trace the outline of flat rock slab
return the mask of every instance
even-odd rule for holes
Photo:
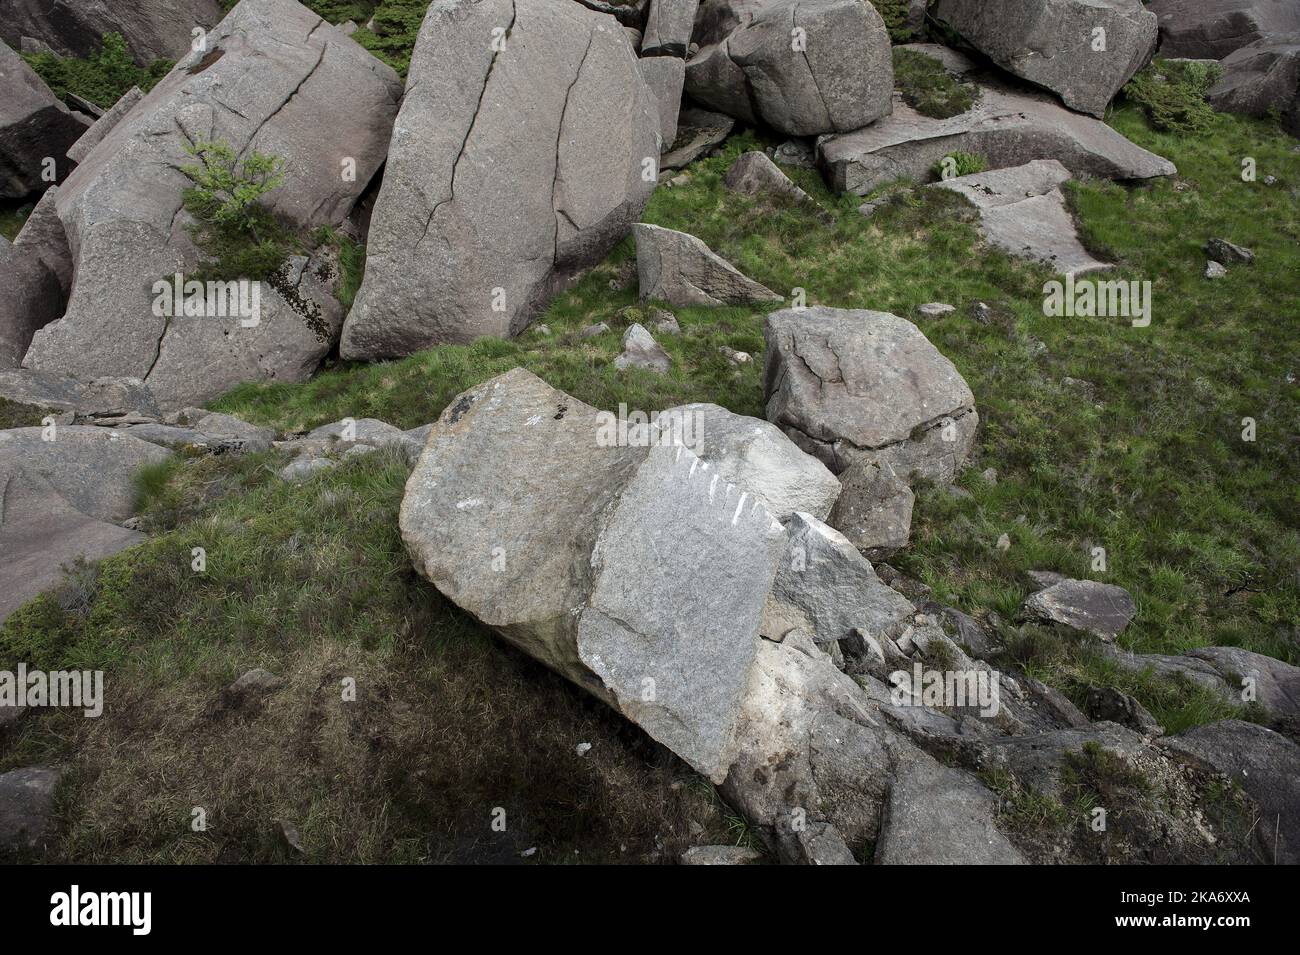
[[[685,69],[684,61],[674,56],[644,56],[637,61],[639,69],[656,101],[660,124],[661,150],[670,149],[677,137],[679,115],[681,108]]]
[[[760,619],[783,535],[781,526],[752,494],[730,483],[681,445],[625,446],[598,441],[603,419],[596,411],[519,368],[460,395],[439,418],[408,484],[399,521],[417,570],[452,601],[540,661],[606,701],[711,779],[721,781],[734,757],[734,727],[757,644]]]
[[[0,774],[0,851],[30,850],[39,848],[47,837],[53,813],[54,792],[62,774],[56,770],[44,767],[26,767]]]
[[[1117,586],[1088,580],[1065,579],[1030,595],[1024,602],[1024,610],[1029,615],[1110,641],[1123,631],[1136,613],[1136,605],[1127,591]]]
[[[660,300],[674,307],[736,305],[783,301],[781,296],[744,275],[714,252],[701,240],[689,234],[640,222],[632,228],[636,244],[641,301]]]
[[[145,535],[89,516],[76,509],[43,477],[7,462],[0,464],[0,579],[0,622],[37,595],[58,586],[64,578],[64,571],[79,560],[94,561],[110,556],[145,539]]]
[[[931,170],[945,157],[959,151],[983,155],[992,169],[1022,165],[1040,159],[1057,159],[1074,175],[1114,179],[1141,179],[1176,174],[1174,164],[1139,147],[1097,119],[1069,111],[1045,94],[1017,90],[992,80],[984,80],[978,102],[969,111],[943,120],[924,116],[902,102],[895,102],[893,114],[861,130],[820,138],[818,152],[828,182],[836,191],[865,195],[899,177],[925,182],[933,177]]]
[[[660,171],[669,171],[683,168],[724,141],[734,127],[736,120],[724,114],[696,108],[682,110],[678,117],[677,137],[673,142],[663,144],[664,152],[660,159]]]
[[[865,310],[843,310],[819,306],[800,310],[790,309],[769,314],[765,324],[764,392],[767,417],[805,450],[820,458],[835,473],[842,472],[857,460],[885,461],[904,482],[915,474],[938,483],[950,483],[968,456],[978,420],[972,393],[959,372],[911,322],[888,313]]]
[[[1277,864],[1300,864],[1300,748],[1288,738],[1257,724],[1234,720],[1226,720],[1198,727],[1176,736],[1166,738],[1160,743],[1166,749],[1196,764],[1227,776],[1241,787],[1259,807],[1262,816],[1253,831],[1262,848],[1265,861]]]
[[[128,417],[139,418],[158,418],[162,413],[151,391],[140,379],[101,378],[87,382],[64,375],[25,369],[0,370],[0,396],[11,401],[53,411],[70,411],[87,418],[107,419]]]
[[[686,56],[693,31],[699,0],[650,0],[640,54],[646,56],[682,58]]]
[[[1161,39],[1159,55],[1164,58],[1201,58],[1222,60],[1235,51],[1270,35],[1300,32],[1300,6],[1288,0],[1149,0],[1148,9],[1157,16]]]
[[[642,172],[660,155],[658,104],[643,79],[625,31],[612,20],[577,3],[542,0],[449,0],[430,5],[419,33],[370,228],[365,276],[342,334],[341,355],[352,360],[397,357],[438,344],[517,335],[576,277],[603,259],[637,221],[655,186]],[[482,38],[508,28],[510,41],[499,51]]]
[[[1060,274],[1081,275],[1111,267],[1090,255],[1079,240],[1076,227],[1059,186],[1072,178],[1070,172],[1057,160],[1037,160],[1022,166],[998,169],[940,181],[933,187],[947,189],[965,196],[980,212],[982,232],[990,243],[1015,256],[1038,261],[1050,266]]]
[[[1157,42],[1157,18],[1138,0],[1005,0],[999,4],[981,0],[938,0],[932,11],[934,18],[955,30],[960,36],[1007,71],[1055,92],[1068,107],[1100,117],[1112,98],[1150,59]],[[1098,31],[1104,31],[1104,43],[1098,43]]]

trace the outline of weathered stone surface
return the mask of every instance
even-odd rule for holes
[[[794,628],[811,634],[818,645],[829,645],[850,637],[856,629],[873,637],[893,636],[901,632],[916,611],[908,600],[880,581],[870,564],[842,534],[808,514],[797,513],[788,520],[785,554],[778,567],[764,616],[763,634],[777,640]]]
[[[141,65],[160,58],[177,59],[189,50],[192,42],[191,31],[197,26],[208,30],[222,18],[222,4],[217,0],[5,0],[0,25],[0,37],[16,48],[24,37],[36,40],[60,55],[84,57],[99,50],[105,33],[115,32],[123,36],[132,55]]]
[[[35,254],[25,252],[0,235],[0,369],[15,368],[21,364],[34,334],[60,314],[62,293],[57,276]]]
[[[993,822],[999,810],[998,800],[987,788],[966,772],[940,764],[931,757],[911,761],[894,779],[886,802],[874,859],[875,864],[1008,865],[1025,864],[1025,860]]]
[[[695,455],[683,446],[608,446],[597,443],[601,419],[594,410],[518,368],[458,396],[440,418],[407,486],[399,524],[417,570],[447,597],[531,655],[606,701],[711,779],[720,782],[733,760],[735,723],[757,645],[761,613],[783,536],[781,526],[748,490],[715,482]],[[493,569],[503,557],[505,572]]]
[[[1157,736],[1163,734],[1163,728],[1137,699],[1113,687],[1105,686],[1093,686],[1088,689],[1086,706],[1089,717],[1095,720],[1114,722],[1127,727],[1146,736]]]
[[[668,171],[682,168],[724,141],[735,125],[735,120],[725,114],[694,108],[681,111],[678,117],[678,128],[676,140],[671,143],[663,143],[664,154],[660,157],[660,171]]]
[[[60,771],[44,767],[26,767],[0,774],[0,852],[37,849],[43,844],[49,832],[53,809],[54,792],[61,777]]]
[[[82,162],[94,147],[105,138],[108,134],[144,96],[139,87],[132,87],[81,136],[67,151],[67,157],[76,163]]]
[[[765,195],[783,197],[812,210],[824,221],[833,221],[833,217],[825,210],[821,209],[812,197],[788,178],[767,155],[760,151],[752,151],[741,154],[724,175],[723,184],[727,189],[751,196]]]
[[[762,122],[786,134],[800,136],[858,129],[890,113],[893,84],[893,69],[888,34],[877,11],[861,0],[775,0],[750,8],[728,33],[704,47],[687,63],[686,89],[695,101],[749,123]],[[804,30],[806,48],[795,49],[791,31]]]
[[[1013,255],[1042,262],[1064,275],[1081,275],[1111,267],[1090,255],[1079,239],[1075,225],[1059,186],[1071,178],[1070,172],[1057,160],[1037,160],[1021,166],[991,170],[941,181],[933,187],[949,189],[966,197],[980,212],[981,230],[989,242]]]
[[[821,458],[834,473],[841,473],[856,460],[884,461],[906,482],[915,474],[938,483],[951,483],[968,455],[978,420],[971,391],[955,368],[912,323],[888,313],[860,310],[843,310],[817,306],[800,311],[784,310],[769,315],[765,324],[764,392],[767,416],[805,450]]]
[[[401,87],[394,71],[293,0],[242,2],[207,37],[206,52],[190,52],[91,152],[60,189],[56,205],[74,251],[76,278],[65,316],[40,332],[25,360],[27,366],[87,378],[106,376],[146,378],[163,404],[174,407],[202,402],[243,379],[269,376],[292,379],[305,373],[331,347],[333,317],[290,307],[268,283],[262,287],[262,320],[253,328],[229,318],[166,317],[155,309],[154,283],[178,272],[192,274],[202,258],[190,239],[181,196],[191,181],[179,170],[195,161],[184,148],[196,139],[225,140],[239,153],[252,149],[285,159],[285,183],[267,195],[266,205],[292,227],[304,231],[342,221],[384,160]],[[344,159],[356,160],[355,182],[340,175]],[[300,286],[301,271],[290,262],[286,287]],[[320,117],[331,116],[326,138]]]
[[[70,290],[73,274],[73,264],[65,230],[56,212],[56,201],[59,190],[57,186],[52,186],[44,192],[13,242],[13,248],[21,253],[35,255],[58,280],[60,287],[60,295],[56,303],[56,317],[62,314],[64,303]]]
[[[742,846],[716,845],[718,846],[695,846],[685,851],[679,862],[684,865],[748,865],[761,863],[763,859],[762,852]]]
[[[0,447],[0,571],[0,622],[28,601],[62,582],[65,567],[80,559],[91,561],[109,556],[144,539],[144,535],[89,516],[76,509],[37,471],[24,469],[18,455],[8,454]]]
[[[1216,110],[1263,118],[1275,112],[1280,115],[1283,128],[1295,136],[1300,136],[1300,22],[1294,33],[1282,35],[1270,35],[1233,52],[1222,61],[1223,75],[1207,94],[1207,99]],[[1300,4],[1296,4],[1296,19],[1300,21]]]
[[[576,3],[541,0],[439,0],[431,5],[420,31],[370,231],[365,278],[343,331],[342,356],[363,359],[405,355],[434,344],[519,334],[557,293],[606,255],[638,219],[655,185],[642,177],[643,161],[660,155],[658,108],[640,73],[623,29]],[[510,41],[500,53],[481,39],[496,27],[510,28]]]
[[[1242,680],[1249,680],[1254,689],[1254,701],[1265,709],[1278,715],[1289,716],[1300,714],[1300,669],[1275,658],[1234,647],[1205,647],[1188,651],[1184,656],[1188,663],[1195,661],[1208,664],[1223,678],[1228,698],[1238,703],[1244,702]]]
[[[1060,799],[1063,789],[1063,770],[1068,766],[1068,755],[1081,753],[1086,744],[1094,743],[1102,749],[1124,759],[1131,761],[1145,752],[1148,743],[1142,735],[1117,724],[1102,722],[1089,727],[1060,729],[1028,736],[986,739],[982,744],[990,768],[1002,768],[1009,771],[1025,784],[1042,794]]]
[[[980,100],[967,112],[945,119],[927,118],[901,102],[896,104],[892,115],[856,132],[820,138],[817,148],[827,180],[835,190],[865,195],[899,176],[925,182],[931,175],[931,169],[945,157],[959,151],[983,155],[992,169],[1021,165],[1040,159],[1057,159],[1074,175],[1118,179],[1140,179],[1177,173],[1174,164],[1139,147],[1098,120],[1068,111],[1044,94],[1021,91],[991,80],[982,83]]]
[[[956,76],[961,76],[976,70],[978,65],[970,56],[952,48],[938,43],[909,43],[896,46],[898,50],[909,50],[929,57],[939,62],[944,68],[946,72]]]
[[[632,367],[644,369],[660,374],[666,374],[671,368],[671,358],[642,325],[634,323],[626,331],[623,338],[624,351],[613,361],[615,368],[622,370]]]
[[[1179,735],[1165,738],[1161,743],[1167,750],[1197,765],[1225,775],[1238,784],[1258,805],[1261,816],[1253,831],[1266,861],[1277,864],[1300,864],[1300,747],[1282,735],[1257,724],[1235,720],[1227,720],[1197,727]]]
[[[900,480],[887,461],[860,460],[851,464],[838,476],[843,490],[826,520],[828,524],[844,535],[856,548],[872,560],[884,559],[908,543],[914,495],[909,486]]]
[[[685,69],[684,61],[674,56],[650,56],[638,59],[638,67],[657,104],[662,151],[671,148],[677,137],[679,113],[681,109]]]
[[[122,428],[123,433],[156,444],[173,449],[191,447],[216,453],[252,453],[269,450],[276,436],[273,429],[254,426],[230,415],[206,412],[201,409],[189,409],[189,414],[185,416],[185,423],[145,423]]]
[[[67,149],[85,132],[85,128],[53,94],[31,68],[6,43],[0,43],[0,198],[20,198],[41,190],[52,183],[44,177],[47,158],[53,160],[56,177],[60,180],[70,171],[72,165],[66,158]]]
[[[685,58],[691,39],[699,0],[650,0],[641,47],[642,56]]]
[[[1110,641],[1123,631],[1136,613],[1136,605],[1128,592],[1118,586],[1087,580],[1065,579],[1030,595],[1024,602],[1024,610],[1029,615]]]
[[[46,429],[33,427],[0,431],[0,467],[17,467],[45,479],[70,505],[91,518],[115,523],[126,519],[133,511],[134,497],[133,476],[140,467],[165,460],[171,453],[154,445],[110,429],[79,426],[58,426],[53,441],[42,440]]]
[[[1255,257],[1253,251],[1221,238],[1212,238],[1205,244],[1205,251],[1210,260],[1225,264],[1253,264]]]
[[[1300,32],[1300,7],[1290,0],[1149,0],[1148,9],[1157,16],[1161,39],[1159,55],[1165,58],[1205,58],[1222,60],[1235,51],[1273,34]]]
[[[717,405],[696,403],[671,408],[665,415],[689,417],[689,426],[694,440],[690,446],[703,463],[720,475],[720,480],[742,487],[759,499],[778,520],[784,521],[799,510],[821,519],[828,513],[840,492],[840,481],[818,460],[802,451],[782,432],[770,422],[733,413]]]
[[[97,379],[88,383],[66,376],[24,369],[0,370],[0,397],[19,403],[54,411],[72,411],[80,418],[101,420],[128,418],[141,420],[158,418],[161,412],[151,392],[140,379]]]
[[[1100,117],[1118,90],[1149,61],[1157,42],[1157,18],[1138,0],[1008,0],[994,5],[978,0],[937,0],[931,15],[948,25],[981,52],[1012,73],[1055,92],[1067,106]],[[1104,43],[1098,44],[1096,30],[1104,30]]]
[[[636,243],[641,301],[661,300],[675,307],[733,305],[783,301],[782,297],[744,275],[710,249],[696,236],[640,222],[632,228]]]
[[[391,424],[372,418],[346,419],[320,426],[307,434],[306,439],[310,441],[326,440],[338,446],[338,450],[346,450],[354,445],[364,445],[376,448],[394,448],[405,452],[414,448],[422,443]]]
[[[304,455],[292,461],[278,472],[280,478],[290,483],[297,484],[303,483],[322,471],[328,470],[337,466],[337,462],[329,459]]]

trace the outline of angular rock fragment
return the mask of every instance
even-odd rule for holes
[[[17,53],[4,43],[0,43],[0,198],[21,198],[62,180],[73,166],[65,157],[68,149],[87,129],[57,98]]]
[[[932,15],[955,30],[960,36],[1007,71],[1055,92],[1068,107],[1100,117],[1119,89],[1150,60],[1157,41],[1157,18],[1138,0],[1008,0],[995,4],[979,0],[937,0]]]
[[[699,0],[650,0],[641,47],[641,56],[685,58],[691,39]]]
[[[870,560],[882,560],[908,544],[914,496],[910,487],[899,479],[887,461],[860,460],[853,463],[838,476],[843,490],[826,520],[829,525],[841,533]]]
[[[1024,610],[1029,615],[1110,641],[1123,631],[1136,613],[1136,606],[1128,592],[1118,586],[1087,580],[1064,579],[1030,595],[1024,602]]]
[[[751,151],[743,154],[733,163],[723,178],[723,184],[729,190],[752,196],[765,195],[783,197],[812,210],[824,221],[833,221],[833,217],[827,211],[820,208],[812,197],[788,178],[764,152]]]
[[[58,770],[45,767],[25,767],[0,774],[0,852],[38,849],[44,842],[49,832],[54,809],[54,792],[62,776]]]
[[[765,324],[764,392],[767,416],[801,447],[824,461],[833,472],[841,473],[858,459],[888,463],[901,480],[910,481],[914,475],[939,483],[950,483],[967,459],[978,421],[971,392],[957,370],[912,323],[888,313],[860,310],[842,310],[819,306],[800,310],[784,310],[769,315]]]
[[[0,235],[0,369],[17,368],[21,363],[36,332],[58,317],[61,311],[62,291],[57,277],[37,255],[25,252]]]
[[[105,33],[119,33],[136,61],[144,66],[155,59],[178,59],[190,50],[193,39],[192,30],[197,27],[209,29],[221,20],[224,8],[220,0],[6,0],[0,25],[0,37],[16,48],[23,38],[30,38],[61,56],[85,57],[100,50]]]
[[[82,163],[94,147],[99,144],[144,96],[139,87],[132,87],[107,111],[68,149],[67,156],[75,163]]]
[[[761,863],[763,857],[761,852],[742,846],[716,845],[718,846],[695,846],[685,851],[679,862],[684,865],[749,865]]]
[[[1193,58],[1224,59],[1235,51],[1272,35],[1300,32],[1300,6],[1288,0],[1149,0],[1148,9],[1157,16],[1161,39],[1159,55],[1165,58]]]
[[[735,125],[735,120],[724,114],[696,108],[682,110],[678,117],[677,137],[674,142],[663,142],[664,153],[660,159],[660,171],[681,169],[725,140]]]
[[[58,186],[52,186],[45,191],[13,241],[13,248],[20,253],[35,255],[59,281],[60,295],[52,303],[56,307],[46,311],[53,311],[56,318],[62,314],[64,304],[71,287],[73,272],[72,257],[64,227],[57,214],[56,203],[59,190]]]
[[[1140,179],[1176,174],[1173,163],[1142,149],[1097,119],[1070,112],[1043,94],[1021,91],[991,80],[982,82],[980,100],[967,112],[945,119],[927,118],[905,104],[896,104],[893,114],[863,129],[818,140],[818,153],[828,182],[835,190],[864,196],[892,180],[902,177],[926,181],[937,164],[957,151],[982,155],[990,169],[1017,166],[1041,159],[1057,159],[1074,175],[1117,179]]]
[[[783,301],[782,297],[744,275],[710,249],[704,242],[692,235],[640,222],[632,228],[636,243],[641,301],[661,300],[674,307],[733,305]]]
[[[1057,160],[1037,160],[1022,166],[992,170],[940,181],[933,186],[962,194],[980,211],[981,231],[989,242],[1013,255],[1042,262],[1052,267],[1058,274],[1079,275],[1110,268],[1108,264],[1095,259],[1082,244],[1059,186],[1071,178],[1070,172]]]
[[[776,0],[752,7],[731,31],[702,49],[687,62],[686,89],[695,101],[749,123],[761,122],[788,135],[802,136],[858,129],[889,113],[894,82],[888,34],[877,11],[863,0]]]
[[[637,67],[636,58],[621,26],[577,3],[542,0],[451,0],[431,4],[420,31],[370,230],[365,276],[344,329],[340,354],[352,360],[402,356],[436,344],[515,335],[527,327],[554,296],[588,268],[602,260],[639,217],[655,185],[643,172],[660,154],[657,105]],[[507,29],[510,40],[499,51],[482,38]]]
[[[671,358],[642,325],[633,323],[626,331],[623,340],[624,351],[614,360],[614,367],[621,370],[631,367],[639,368],[665,375],[671,368]]]
[[[661,150],[668,150],[676,140],[685,72],[684,61],[672,56],[650,56],[638,60],[638,67],[657,104],[661,142]]]

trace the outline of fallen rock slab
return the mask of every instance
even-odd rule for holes
[[[696,102],[749,123],[761,122],[788,135],[803,136],[857,129],[889,114],[893,87],[892,53],[883,20],[871,5],[857,0],[777,0],[751,6],[727,35],[704,47],[686,63],[686,90]]]
[[[151,391],[140,379],[124,379],[102,378],[87,382],[69,376],[24,369],[0,370],[0,398],[46,410],[72,412],[81,420],[105,422],[156,420],[162,413]]]
[[[7,0],[0,26],[0,37],[16,48],[24,37],[35,40],[62,56],[85,57],[99,51],[105,34],[112,32],[122,36],[136,62],[145,65],[156,59],[177,59],[190,50],[192,39],[191,31],[196,27],[210,29],[222,19],[223,7],[218,0],[60,0]]]
[[[641,56],[684,58],[687,54],[693,31],[699,0],[650,0],[641,47]]]
[[[961,194],[979,210],[981,230],[988,242],[1015,256],[1038,261],[1050,266],[1059,274],[1076,276],[1110,268],[1108,264],[1095,259],[1079,240],[1076,227],[1059,186],[1072,178],[1070,172],[1057,160],[1037,160],[1025,165],[982,172],[940,181],[932,188],[943,188]]]
[[[723,178],[724,187],[732,191],[751,196],[772,196],[784,198],[811,210],[824,222],[833,222],[833,215],[821,208],[809,194],[799,187],[762,151],[751,151],[743,154],[733,163]]]
[[[1032,594],[1024,601],[1023,609],[1027,615],[1052,623],[1056,623],[1110,642],[1125,629],[1136,613],[1136,605],[1127,591],[1120,587],[1088,580],[1064,579]]]
[[[1300,32],[1300,7],[1288,0],[1149,0],[1148,9],[1157,16],[1161,39],[1159,53],[1162,58],[1224,59],[1237,50],[1271,35]]]
[[[670,357],[642,325],[633,323],[626,331],[623,338],[624,351],[614,360],[615,369],[639,368],[665,375],[671,368],[672,362]]]
[[[743,846],[698,846],[692,847],[683,853],[680,860],[681,865],[747,865],[758,864],[763,861],[763,853]]]
[[[44,310],[61,315],[72,283],[73,271],[72,257],[64,227],[57,214],[56,203],[59,190],[58,186],[50,186],[42,195],[13,242],[13,248],[20,253],[33,255],[43,263],[59,282],[60,292]]]
[[[638,59],[638,67],[657,105],[659,120],[661,150],[670,149],[677,137],[679,112],[681,108],[685,69],[684,61],[674,56],[649,56]]]
[[[1217,111],[1263,118],[1277,113],[1283,127],[1294,136],[1300,136],[1300,23],[1294,33],[1269,35],[1231,53],[1222,62],[1223,75],[1207,93],[1206,98]],[[1296,5],[1296,19],[1300,21],[1300,5]]]
[[[1157,43],[1157,18],[1138,0],[1013,0],[995,5],[979,0],[938,0],[931,14],[1004,69],[1056,93],[1068,107],[1101,117],[1110,101],[1129,79],[1149,61]]]
[[[1018,166],[1040,159],[1057,159],[1074,175],[1114,179],[1142,179],[1176,174],[1176,167],[1170,162],[1141,148],[1098,120],[1069,111],[1044,94],[1016,90],[990,79],[980,82],[981,97],[969,111],[946,119],[927,118],[902,102],[895,104],[893,114],[861,130],[818,139],[818,154],[828,183],[837,191],[865,195],[897,177],[926,182],[932,176],[931,170],[945,157],[960,151],[984,156],[990,169]]]
[[[144,95],[139,87],[132,87],[81,136],[67,151],[67,157],[75,163],[81,163],[95,146],[107,136],[136,104],[142,100]]]
[[[664,152],[660,159],[659,166],[661,171],[669,171],[683,168],[724,141],[734,127],[736,120],[724,114],[696,108],[682,110],[678,117],[677,135],[675,141],[663,143]]]
[[[826,522],[841,533],[871,561],[882,560],[908,544],[914,499],[914,493],[906,483],[900,480],[887,461],[858,460],[854,462],[838,476],[843,488]]]
[[[744,275],[695,236],[645,223],[633,226],[637,252],[637,263],[641,301],[661,300],[673,307],[735,305],[783,301],[781,296]]]
[[[642,173],[660,154],[658,105],[647,87],[622,27],[577,3],[542,0],[451,0],[431,5],[421,27],[370,230],[365,277],[345,326],[340,351],[346,359],[398,357],[437,344],[516,335],[525,329],[557,293],[605,256],[639,218],[656,183]],[[510,40],[500,52],[483,41],[496,28],[509,28]],[[503,208],[503,189],[512,197]]]
[[[86,127],[54,95],[40,78],[10,46],[0,41],[0,198],[23,198],[63,179],[73,166],[66,158],[67,149],[86,131]]]
[[[769,314],[765,324],[764,393],[767,417],[803,449],[821,459],[835,473],[841,473],[857,460],[886,462],[904,482],[917,476],[940,483],[950,483],[964,464],[974,438],[978,418],[970,389],[950,361],[940,354],[914,324],[889,313],[816,307],[800,310],[790,309]]]

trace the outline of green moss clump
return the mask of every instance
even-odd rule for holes
[[[934,118],[948,118],[968,111],[978,99],[978,89],[972,84],[960,82],[948,73],[937,59],[913,50],[894,49],[893,56],[895,83],[907,103],[923,115]]]

